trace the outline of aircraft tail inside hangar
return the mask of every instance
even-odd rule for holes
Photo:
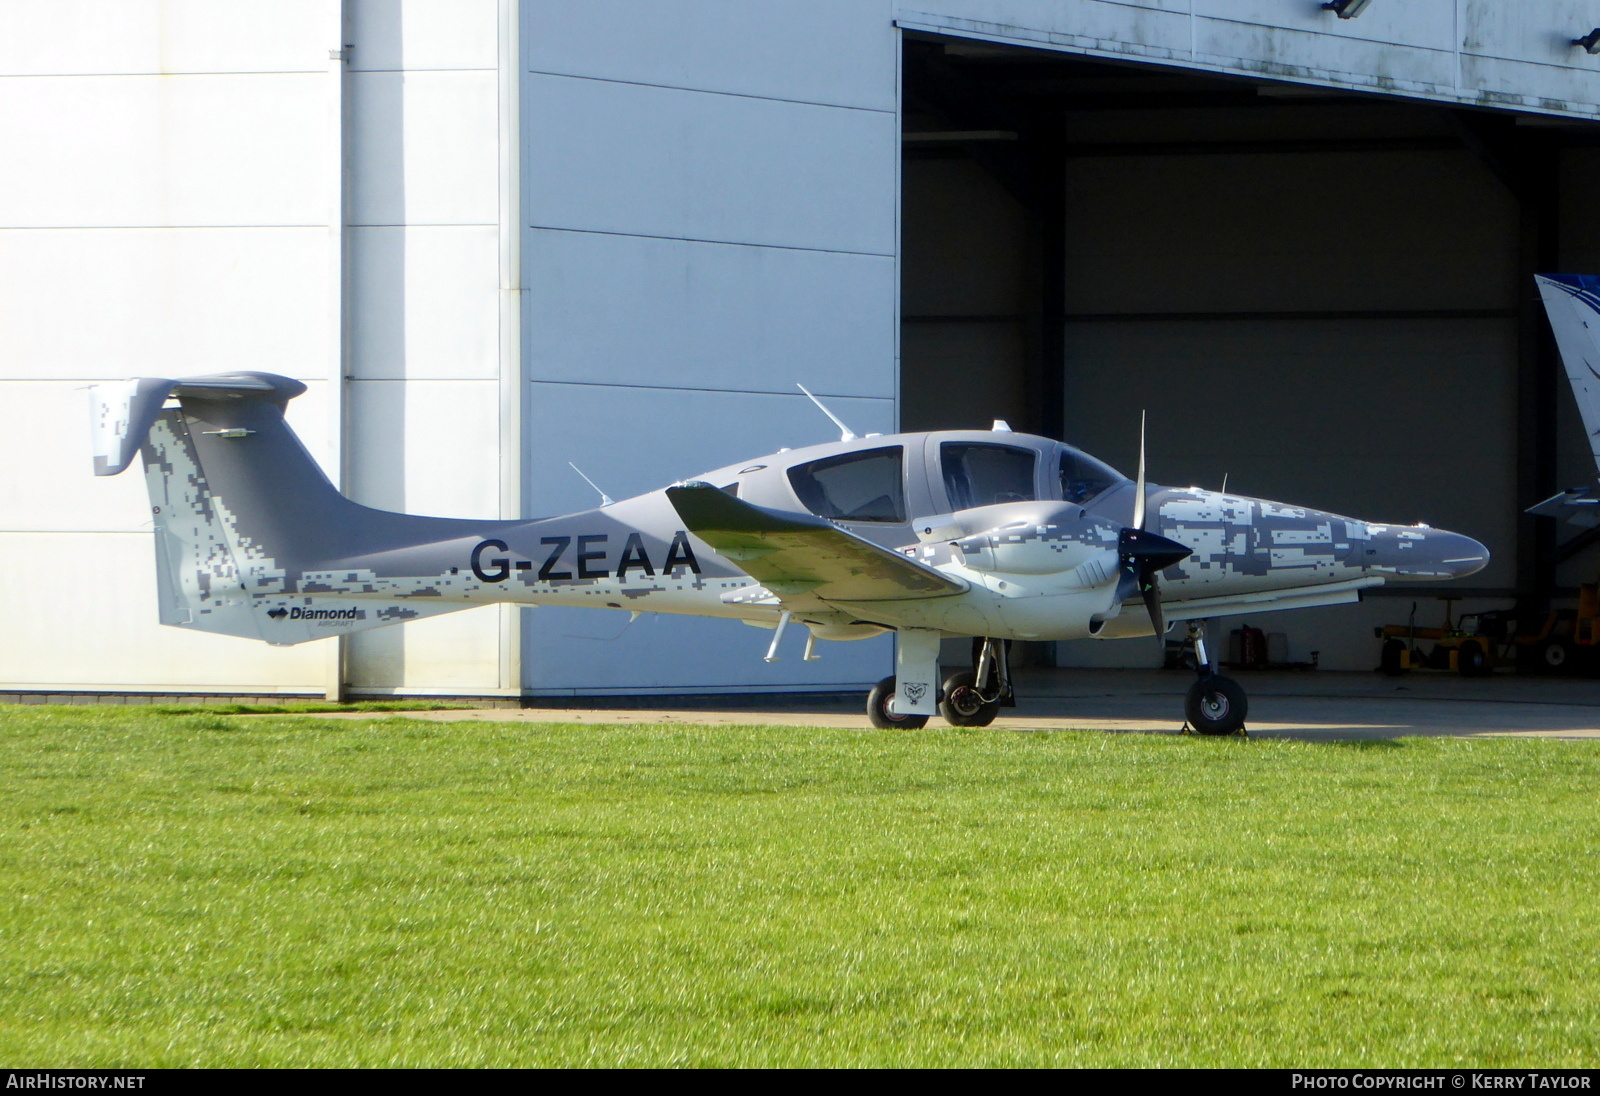
[[[146,502],[133,476],[94,481],[80,439],[85,383],[251,369],[293,375],[311,388],[290,415],[329,476],[359,503],[444,516],[514,518],[587,508],[596,498],[568,461],[617,498],[772,449],[826,439],[827,423],[793,386],[805,382],[860,432],[1011,422],[1060,436],[1129,469],[1141,410],[1150,412],[1151,476],[1453,528],[1486,542],[1496,557],[1457,608],[1541,603],[1591,577],[1589,552],[1521,508],[1595,474],[1539,308],[1533,272],[1600,272],[1600,66],[1565,0],[1371,0],[1351,19],[1313,0],[602,0],[241,1],[226,5],[112,5],[88,22],[77,5],[17,0],[0,53],[0,136],[16,167],[0,185],[0,462],[0,571],[93,576],[71,583],[12,581],[0,603],[0,692],[409,693],[489,696],[854,687],[888,672],[886,642],[827,646],[819,663],[761,661],[769,636],[719,622],[495,607],[285,652],[159,627]],[[1367,669],[1376,661],[1371,625],[1406,619],[1411,593],[1251,622],[1332,668]],[[1154,644],[1064,644],[1047,658],[1148,662]]]

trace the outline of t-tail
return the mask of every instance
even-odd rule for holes
[[[477,601],[457,597],[433,576],[399,581],[383,578],[382,560],[447,542],[491,536],[510,523],[419,517],[369,509],[342,496],[284,421],[287,402],[307,389],[301,382],[274,374],[243,372],[174,380],[153,378],[98,384],[92,390],[95,475],[116,475],[142,455],[152,514],[161,623],[288,645],[469,607]]]
[[[1590,448],[1600,472],[1600,275],[1536,275],[1536,280],[1584,426]],[[1560,518],[1582,527],[1600,526],[1600,486],[1575,486],[1529,508],[1528,513]]]

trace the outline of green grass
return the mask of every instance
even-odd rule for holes
[[[768,1064],[1593,1066],[1600,1052],[1600,746],[1586,742],[1442,739],[1336,745],[1129,735],[668,726],[566,726],[168,714],[143,709],[10,707],[0,714],[0,1060],[11,1066]]]

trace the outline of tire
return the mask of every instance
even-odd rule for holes
[[[1547,640],[1540,648],[1539,655],[1539,662],[1545,672],[1558,673],[1565,671],[1570,660],[1570,650],[1567,643],[1559,639]]]
[[[1230,735],[1243,728],[1248,710],[1248,701],[1244,691],[1234,680],[1218,676],[1199,680],[1188,691],[1185,702],[1185,713],[1191,727],[1200,734],[1211,736]]]
[[[1460,645],[1457,652],[1457,665],[1459,673],[1464,677],[1472,678],[1486,676],[1490,673],[1487,655],[1482,645],[1474,640],[1465,640]]]
[[[873,726],[882,729],[912,730],[925,727],[929,717],[925,715],[911,715],[901,716],[893,714],[889,709],[889,702],[894,698],[896,690],[896,679],[892,676],[883,679],[874,686],[868,695],[866,707],[869,719]]]
[[[996,717],[1000,706],[999,701],[984,703],[975,688],[976,676],[972,671],[955,673],[944,681],[939,710],[944,719],[954,727],[982,727],[990,725]]]
[[[1399,676],[1405,673],[1404,656],[1406,649],[1405,642],[1397,638],[1391,638],[1384,643],[1381,652],[1379,669],[1386,676]]]

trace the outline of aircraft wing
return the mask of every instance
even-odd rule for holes
[[[753,506],[707,483],[695,482],[667,488],[666,495],[690,531],[773,593],[787,607],[799,608],[812,601],[887,601],[949,596],[967,591],[967,583],[861,538],[819,517]]]

